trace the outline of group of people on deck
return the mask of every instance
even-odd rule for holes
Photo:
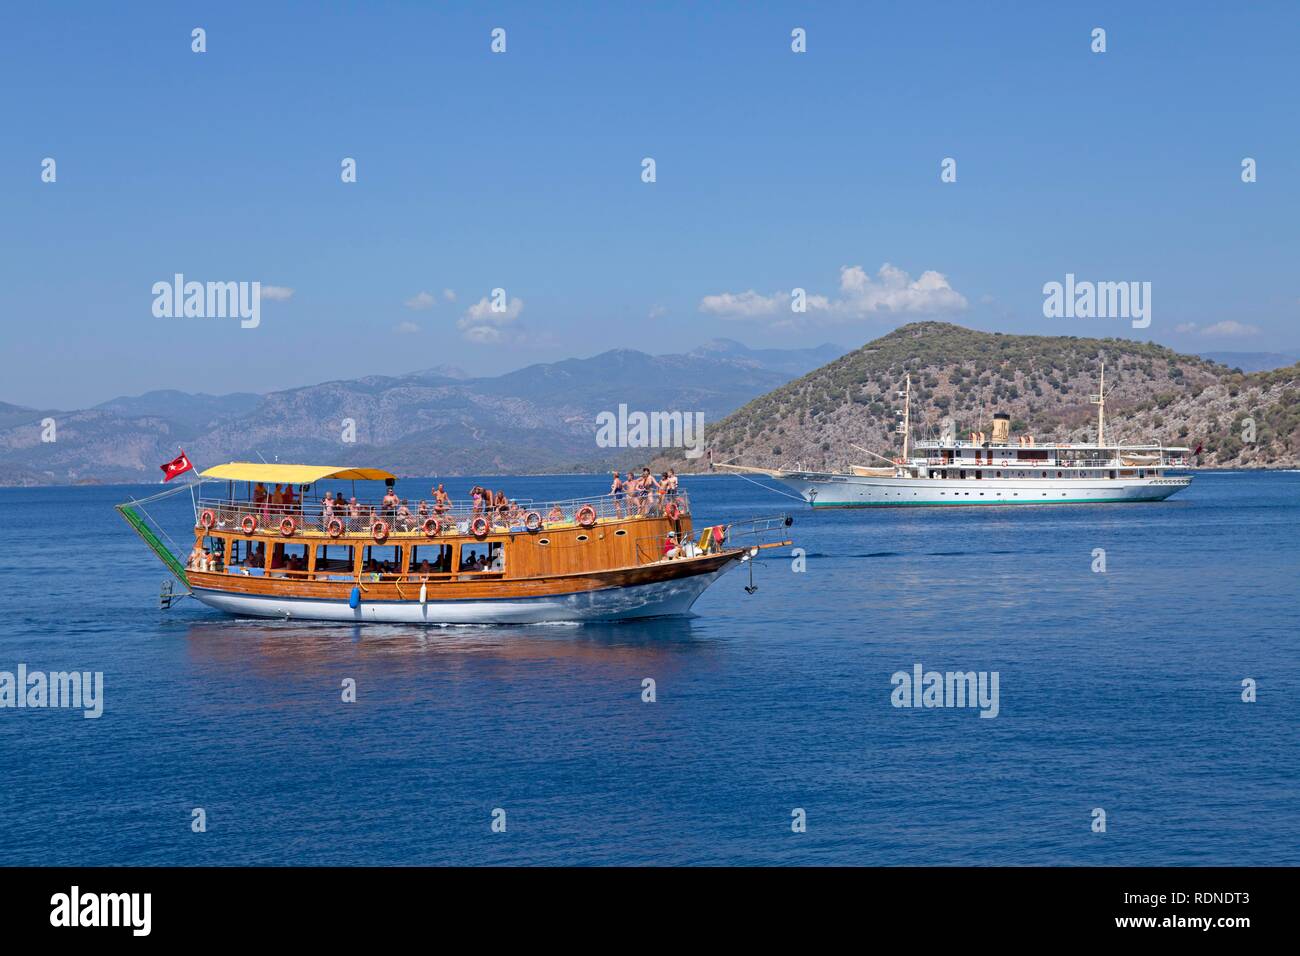
[[[205,548],[201,544],[196,542],[187,559],[184,569],[192,571],[210,571],[221,572],[224,568],[224,561],[222,555]]]
[[[695,556],[719,551],[726,547],[726,525],[716,525],[704,529],[697,544],[687,536],[679,540],[677,532],[671,530],[667,532],[662,549],[662,558],[666,560]]]
[[[253,487],[251,497],[256,510],[260,512],[265,517],[272,513],[279,514],[288,514],[301,509],[301,501],[295,495],[293,484],[273,484],[270,492],[260,480]]]
[[[612,473],[613,477],[610,492],[614,500],[616,516],[624,517],[624,502],[627,501],[627,516],[657,514],[662,505],[676,495],[678,488],[678,479],[673,469],[668,469],[657,480],[648,467],[643,467],[641,474],[636,475],[630,470],[624,479],[617,470]]]
[[[355,496],[347,497],[341,492],[327,491],[320,500],[320,527],[325,530],[334,519],[341,519],[350,530],[367,528],[374,521],[383,519],[394,531],[407,532],[421,529],[429,517],[438,518],[444,523],[453,518],[468,525],[484,517],[492,528],[511,528],[523,526],[532,506],[527,501],[523,506],[503,490],[476,485],[469,491],[470,515],[454,515],[455,505],[441,482],[430,489],[431,500],[421,499],[413,507],[408,499],[399,497],[390,482],[378,505],[363,503]],[[609,493],[615,518],[655,516],[663,514],[669,501],[677,496],[678,477],[672,468],[656,476],[645,466],[640,473],[614,471]],[[265,484],[257,481],[251,491],[251,509],[270,525],[284,516],[302,517],[305,512],[307,485],[298,490],[291,484]],[[541,515],[547,525],[576,519],[577,505],[571,515],[558,503]]]

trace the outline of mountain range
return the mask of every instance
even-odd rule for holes
[[[500,376],[474,377],[445,366],[394,376],[370,376],[266,393],[205,394],[168,390],[117,398],[83,410],[51,410],[0,403],[0,485],[151,481],[161,476],[157,467],[184,449],[199,468],[231,460],[272,460],[383,467],[403,475],[510,474],[592,470],[612,465],[640,464],[645,452],[596,447],[596,415],[625,404],[632,410],[703,412],[706,422],[722,418],[746,402],[838,357],[844,350],[831,344],[796,350],[752,349],[722,338],[685,354],[653,355],[621,348],[589,358],[533,365]]]
[[[777,468],[836,469],[873,460],[853,448],[854,443],[890,458],[902,447],[895,429],[905,375],[911,375],[913,435],[936,437],[949,420],[960,434],[989,430],[993,412],[1010,413],[1013,434],[1032,434],[1040,442],[1096,440],[1096,407],[1090,403],[1105,362],[1108,440],[1203,447],[1200,465],[1227,467],[1300,467],[1300,364],[1249,372],[1157,345],[1124,339],[1015,335],[983,332],[937,321],[908,324],[752,401],[705,431],[711,461]],[[675,455],[658,458],[652,466],[696,470],[708,467],[708,459],[688,460]]]
[[[1300,363],[1300,356],[1269,352],[1244,352],[1222,351],[1198,353],[1200,357],[1224,366],[1245,372],[1268,371]]]

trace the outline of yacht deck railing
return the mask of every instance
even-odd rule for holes
[[[371,535],[376,521],[383,521],[392,536],[428,536],[431,519],[437,519],[437,534],[471,534],[478,518],[487,521],[487,533],[523,532],[540,528],[578,524],[586,525],[638,517],[689,517],[690,509],[689,495],[680,490],[666,496],[656,492],[643,496],[629,495],[621,497],[610,495],[552,501],[514,498],[508,507],[463,507],[454,503],[443,511],[430,504],[424,512],[407,504],[394,507],[368,502],[348,503],[326,510],[319,498],[285,504],[206,498],[198,498],[195,517],[197,527],[219,532],[259,533],[280,532],[287,519],[293,521],[293,533],[318,533],[332,537],[331,523],[338,536]]]

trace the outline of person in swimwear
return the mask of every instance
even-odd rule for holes
[[[652,513],[656,511],[658,498],[657,493],[660,487],[659,483],[652,474],[647,466],[643,470],[641,478],[641,486],[646,491],[647,503],[647,512]]]
[[[617,517],[623,517],[623,504],[626,494],[623,481],[618,471],[614,471],[610,492],[614,499],[615,512]]]
[[[400,499],[396,496],[395,491],[392,487],[389,487],[382,500],[381,505],[384,518],[391,522],[400,504]]]

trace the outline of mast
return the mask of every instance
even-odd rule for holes
[[[905,380],[903,427],[903,443],[902,458],[907,462],[910,458],[909,452],[910,444],[910,373],[907,373]]]
[[[1105,445],[1105,423],[1104,419],[1105,397],[1104,366],[1104,360],[1101,365],[1099,393],[1090,397],[1090,401],[1098,406],[1098,433],[1097,444],[1100,447]]]

